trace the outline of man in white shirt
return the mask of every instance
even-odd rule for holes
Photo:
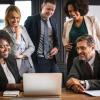
[[[68,75],[66,84],[67,88],[71,89],[75,92],[81,93],[85,91],[83,90],[87,90],[89,89],[91,90],[100,89],[100,56],[99,51],[98,53],[95,49],[95,43],[93,37],[89,35],[85,35],[80,37],[79,37],[76,42],[76,48],[79,55],[79,56],[74,59],[72,68],[71,69],[70,74]]]

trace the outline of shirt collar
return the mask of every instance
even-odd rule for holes
[[[91,65],[93,65],[95,59],[95,55],[87,62]]]
[[[48,18],[47,20],[41,13],[41,19],[47,21],[50,19]]]
[[[93,64],[95,59],[96,53],[95,53],[93,57],[87,62],[91,65]],[[79,59],[80,60],[82,60],[80,56]]]

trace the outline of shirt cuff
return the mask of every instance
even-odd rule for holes
[[[87,91],[90,87],[89,83],[86,79],[85,81],[86,89]]]

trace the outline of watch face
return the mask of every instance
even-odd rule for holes
[[[83,86],[85,82],[84,81],[80,81],[80,82]]]
[[[86,88],[86,84],[85,80],[81,80],[83,81],[80,81],[80,84],[85,88]]]

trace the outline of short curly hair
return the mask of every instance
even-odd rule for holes
[[[64,7],[64,10],[67,16],[70,17],[68,10],[68,5],[70,5],[71,4],[74,8],[75,10],[80,12],[81,16],[83,16],[87,14],[89,9],[89,5],[88,7],[89,3],[89,0],[67,0],[67,1]]]
[[[13,43],[13,42],[8,32],[4,31],[5,30],[0,30],[0,39],[6,40],[12,47]]]

